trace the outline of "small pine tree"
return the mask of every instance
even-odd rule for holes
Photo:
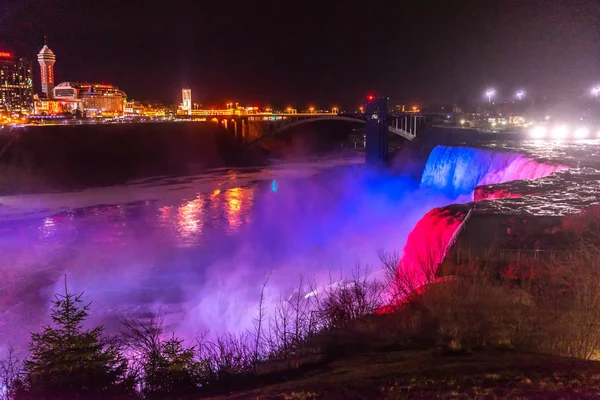
[[[203,374],[201,370],[200,365],[195,359],[195,353],[194,348],[187,348],[183,346],[183,341],[173,336],[172,338],[165,342],[161,343],[160,350],[149,355],[148,360],[145,366],[145,388],[144,390],[145,398],[152,399],[179,398],[182,396],[189,396],[197,393],[202,383]]]
[[[127,362],[116,345],[109,343],[102,337],[103,327],[99,326],[91,330],[84,330],[83,322],[88,315],[90,303],[84,305],[81,299],[83,293],[76,295],[68,292],[65,278],[65,294],[56,296],[53,305],[51,315],[54,325],[45,327],[42,333],[34,333],[29,346],[31,355],[29,360],[25,361],[24,385],[18,398],[25,399],[79,399],[124,398],[133,393],[133,384],[127,377]]]

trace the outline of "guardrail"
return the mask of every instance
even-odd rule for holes
[[[567,260],[575,258],[582,254],[572,250],[546,250],[524,249],[496,248],[498,249],[475,248],[470,247],[466,248],[458,248],[454,249],[451,255],[452,262],[459,264],[471,261],[501,262],[538,261],[553,262],[557,260]]]

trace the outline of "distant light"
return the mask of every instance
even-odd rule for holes
[[[492,122],[491,125],[493,127],[494,127],[498,124],[496,122]]]
[[[542,126],[536,126],[530,130],[530,136],[532,136],[534,138],[543,138],[546,134],[546,128]]]
[[[370,101],[374,100],[374,96],[373,95],[369,95],[368,94],[367,99]]]
[[[525,94],[524,91],[519,91],[516,93],[516,97],[517,96],[520,101]]]
[[[549,114],[548,116],[547,114],[545,117],[545,120],[549,120],[550,118]]]
[[[502,125],[506,125],[507,123],[507,121],[502,121]]]
[[[592,90],[592,94],[594,94],[597,98],[600,92],[600,87],[594,87]]]
[[[460,122],[461,126],[463,123],[464,125],[466,121],[463,119],[461,119]]]
[[[561,139],[566,137],[568,134],[568,130],[567,126],[563,125],[560,125],[562,126],[555,127],[552,132],[552,136],[557,139]]]
[[[584,127],[580,127],[575,130],[574,135],[575,138],[582,139],[588,137],[589,133],[589,129],[588,129]]]
[[[271,184],[272,193],[273,192],[277,192],[277,184],[276,180],[273,180]]]

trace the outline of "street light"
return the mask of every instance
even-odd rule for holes
[[[522,96],[523,97],[525,93],[522,91],[518,91],[516,94],[517,98],[520,100],[522,100]]]
[[[486,94],[488,97],[489,106],[491,107],[491,98],[495,93],[496,92],[492,89],[488,89],[490,90],[487,90]]]
[[[600,91],[600,87],[597,86],[592,89],[592,94],[594,94],[596,98],[599,96]]]
[[[309,106],[309,109],[310,113],[314,113],[315,109],[315,108],[311,106],[310,108]]]

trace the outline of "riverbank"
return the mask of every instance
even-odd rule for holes
[[[210,168],[260,165],[266,162],[266,153],[259,148],[249,151],[244,145],[214,123],[182,123],[110,124],[98,125],[27,127],[11,130],[0,135],[0,149],[4,149],[0,157],[0,194],[39,193],[81,189],[86,187],[122,184],[130,180],[163,175],[182,175],[194,173]]]

